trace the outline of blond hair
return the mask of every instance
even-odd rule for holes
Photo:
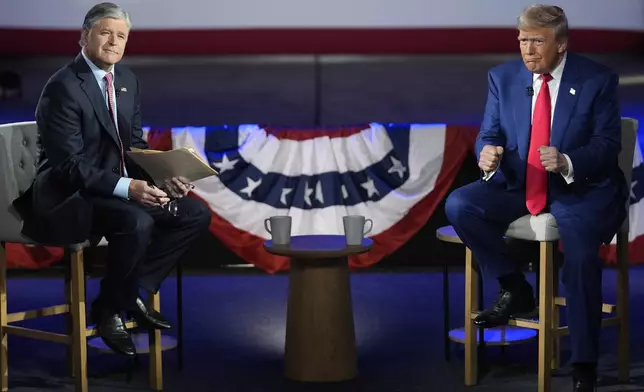
[[[520,30],[528,30],[531,28],[553,28],[556,40],[560,40],[568,38],[569,34],[568,20],[563,9],[557,6],[540,4],[536,4],[526,7],[517,19],[517,28]]]

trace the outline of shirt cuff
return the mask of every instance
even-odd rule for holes
[[[130,178],[129,178],[124,177],[120,178],[115,187],[113,193],[114,196],[120,197],[124,199],[129,199],[129,188],[130,182],[133,180]]]
[[[565,180],[567,184],[570,184],[574,182],[574,173],[573,166],[571,160],[567,154],[563,154],[568,164],[568,173],[569,174],[565,175],[561,173],[562,176]]]
[[[483,172],[483,176],[482,177],[483,181],[487,181],[492,178],[492,176],[498,171],[496,170],[489,172]]]

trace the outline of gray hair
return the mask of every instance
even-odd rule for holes
[[[89,10],[85,16],[83,23],[81,37],[79,44],[83,47],[83,34],[92,29],[95,24],[102,19],[108,18],[124,20],[126,23],[128,28],[131,28],[131,22],[129,14],[122,9],[119,5],[108,2],[104,2],[95,5]]]
[[[556,40],[560,40],[568,38],[569,34],[568,20],[563,9],[557,6],[540,4],[535,4],[525,8],[518,18],[517,27],[520,30],[526,30],[530,28],[553,28]]]

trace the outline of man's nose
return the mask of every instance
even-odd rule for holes
[[[526,47],[526,53],[529,54],[534,54],[536,50],[535,45],[535,44],[529,41]]]

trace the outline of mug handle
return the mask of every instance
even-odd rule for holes
[[[270,228],[269,227],[270,218],[266,218],[268,219],[265,219],[264,224],[266,231],[270,234],[272,234],[272,232]]]
[[[372,231],[373,227],[373,221],[370,219],[366,219],[365,222],[365,227],[367,223],[369,223],[369,227],[365,232],[364,230],[363,235],[367,235],[368,234]]]

